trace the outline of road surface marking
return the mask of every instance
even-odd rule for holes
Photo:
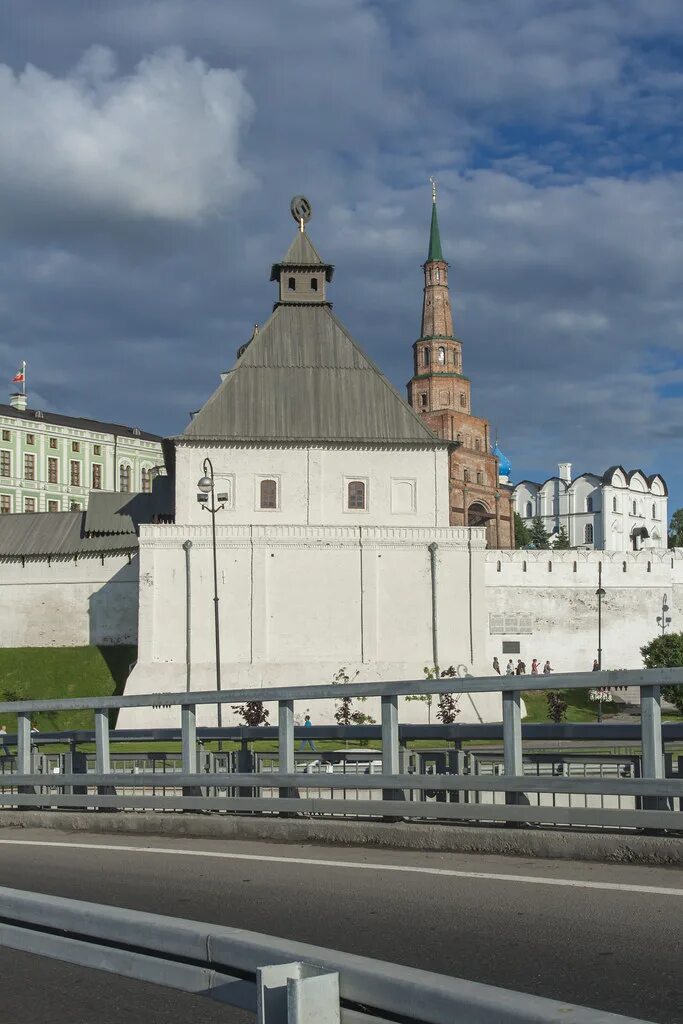
[[[535,884],[672,896],[683,896],[683,889],[632,884],[589,881],[521,875],[470,871],[407,865],[381,864],[365,862],[329,860],[197,850],[104,844],[0,839],[0,845],[12,845],[34,847],[55,847],[59,848],[191,857],[301,865],[326,868],[337,868],[376,871],[411,873],[468,879]]]

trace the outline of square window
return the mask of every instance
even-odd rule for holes
[[[0,514],[5,514],[11,512],[11,497],[8,495],[0,495]]]
[[[48,504],[48,512],[59,512],[59,502],[56,500],[49,500],[47,504]]]
[[[27,453],[24,454],[24,479],[29,480],[35,480],[35,455]]]
[[[366,510],[366,485],[364,481],[354,480],[347,483],[347,508],[350,510]]]
[[[48,483],[59,483],[58,463],[58,459],[55,457],[48,457]]]
[[[27,433],[26,437],[26,441],[28,445],[34,445],[35,443],[35,435],[32,433]]]
[[[49,437],[49,447],[52,449],[57,449],[58,443],[57,438],[53,437]]]
[[[11,439],[11,434],[10,430],[4,429],[2,431],[2,440],[5,441],[10,441]]]
[[[72,441],[71,448],[72,452],[79,452],[80,450],[80,442],[78,441]]]
[[[81,507],[80,503],[75,501],[71,501],[70,504],[70,511],[81,511]]]
[[[101,445],[97,444],[95,444],[93,448],[93,452],[95,456],[101,456]]]
[[[32,513],[36,511],[36,498],[24,498],[24,512],[28,513]]]
[[[4,450],[0,452],[0,477],[11,477],[11,452]]]

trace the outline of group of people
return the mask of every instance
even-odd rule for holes
[[[526,663],[519,658],[516,667],[512,658],[510,658],[506,667],[505,673],[507,676],[527,674]],[[541,664],[539,660],[534,658],[532,662],[530,674],[537,676],[541,674],[549,675],[553,670],[548,659],[541,670]],[[493,663],[493,669],[497,674],[501,675],[501,668],[498,658],[494,656]]]

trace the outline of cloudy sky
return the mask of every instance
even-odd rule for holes
[[[0,369],[8,383],[22,358],[27,360],[31,405],[125,422],[167,434],[180,431],[274,301],[268,270],[292,238],[289,197],[304,192],[315,207],[309,233],[324,257],[337,266],[331,296],[339,316],[402,392],[412,372],[411,346],[417,335],[430,210],[429,175],[439,181],[439,209],[458,334],[473,387],[474,410],[495,424],[517,479],[550,476],[559,460],[572,460],[576,471],[601,471],[614,462],[666,475],[674,508],[683,504],[683,231],[683,25],[679,0],[96,0],[2,0],[0,15]]]

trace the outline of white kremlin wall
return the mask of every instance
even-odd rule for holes
[[[485,627],[488,661],[497,655],[503,669],[509,657],[523,659],[529,672],[534,657],[543,662],[548,658],[556,672],[591,670],[598,646],[598,567],[602,564],[602,585],[606,593],[602,602],[602,629],[603,669],[642,668],[641,646],[653,638],[661,629],[658,621],[665,596],[672,630],[683,630],[683,549],[645,550],[636,552],[575,551],[487,551],[485,564],[487,613]],[[510,644],[519,646],[519,653],[508,650]]]
[[[137,640],[138,612],[138,557],[125,554],[100,557],[58,558],[38,560],[0,562],[0,647],[67,647],[71,646],[136,644]]]

